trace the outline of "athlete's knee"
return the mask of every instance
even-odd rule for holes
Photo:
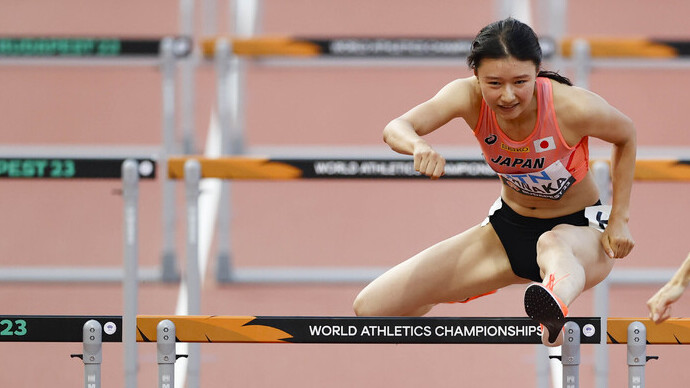
[[[367,316],[366,311],[366,302],[360,293],[355,299],[353,303],[353,310],[356,316]]]
[[[585,274],[581,264],[575,256],[573,249],[569,243],[569,237],[566,231],[557,228],[541,234],[537,242],[537,263],[544,275],[551,273],[556,272],[560,269],[564,269],[575,274]]]
[[[367,296],[366,290],[362,290],[356,297],[353,303],[353,308],[355,315],[360,316],[376,316],[381,315],[381,308],[380,304],[374,303],[371,297]]]
[[[552,230],[545,232],[538,238],[537,243],[537,252],[548,250],[555,249],[563,249],[566,245],[566,232],[558,229],[552,229]]]

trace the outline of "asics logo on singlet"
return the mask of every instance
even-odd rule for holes
[[[489,145],[493,145],[497,140],[497,136],[494,134],[492,134],[484,139],[484,142]]]

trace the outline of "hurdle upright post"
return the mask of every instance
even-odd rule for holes
[[[157,326],[157,360],[159,367],[159,388],[174,388],[175,384],[174,377],[174,364],[177,358],[176,354],[175,339],[176,335],[175,326],[172,321],[166,319],[159,322]]]
[[[606,161],[600,160],[594,162],[591,167],[597,187],[599,191],[602,204],[607,205],[611,205],[612,195],[612,186],[610,164]],[[601,325],[602,334],[607,332],[607,318],[609,309],[610,279],[607,277],[593,289],[594,297],[594,315],[602,318]],[[602,337],[602,346],[595,347],[594,356],[595,388],[604,388],[608,387],[608,377],[609,363],[608,348],[605,346],[606,342],[606,338]]]
[[[573,43],[573,60],[575,68],[574,85],[584,88],[589,88],[590,81],[589,77],[591,70],[591,50],[589,42],[583,39],[576,39]]]
[[[220,127],[221,139],[221,154],[225,156],[244,153],[244,141],[238,117],[241,104],[239,100],[241,96],[239,86],[240,78],[239,73],[240,59],[232,54],[232,45],[229,39],[222,37],[215,41],[214,65],[216,72],[218,122]],[[229,180],[222,180],[221,185],[217,225],[217,248],[216,277],[219,282],[230,282],[232,278],[231,238],[230,229],[231,216],[230,212],[231,192],[231,184]]]
[[[600,160],[593,163],[591,167],[594,175],[595,182],[600,193],[600,199],[603,204],[611,204],[612,194],[612,186],[610,166],[608,162]]]
[[[123,318],[123,334],[125,387],[132,388],[137,387],[137,372],[138,366],[136,336],[136,323],[138,307],[138,216],[139,178],[137,162],[128,158],[122,165],[123,196],[124,202],[124,257],[123,302],[124,307]]]
[[[194,54],[181,59],[180,64],[179,80],[180,90],[180,121],[183,135],[182,144],[182,151],[186,154],[191,154],[195,153],[195,110],[196,106],[195,91],[195,81],[196,59]],[[180,33],[184,36],[190,37],[194,35],[195,8],[194,4],[194,0],[181,0],[179,4],[180,6]]]
[[[563,367],[563,388],[579,388],[579,375],[580,353],[580,326],[575,322],[569,321],[565,323],[564,332],[564,339],[562,347],[562,359],[561,359]]]
[[[188,296],[187,299],[187,314],[192,315],[200,315],[201,293],[201,273],[200,273],[198,252],[199,244],[199,187],[201,176],[201,166],[199,161],[195,159],[190,159],[185,162],[184,168],[185,184],[187,206],[187,245],[186,252],[187,258],[185,280],[186,280]],[[200,344],[196,343],[191,343],[188,348],[189,356],[187,367],[187,388],[199,388],[200,360]]]
[[[639,321],[635,321],[628,326],[627,349],[628,379],[628,388],[645,388],[645,365],[647,361],[646,346],[647,339],[646,332],[646,326]]]
[[[161,40],[162,108],[162,134],[163,144],[160,157],[160,170],[162,178],[162,222],[163,236],[162,259],[162,277],[165,282],[174,282],[180,280],[177,268],[177,257],[175,245],[176,224],[175,183],[167,178],[167,164],[165,163],[170,155],[176,152],[175,142],[176,122],[176,81],[177,77],[175,53],[175,42],[173,38],[167,37]]]
[[[101,388],[101,382],[102,345],[102,325],[96,320],[88,320],[83,327],[83,352],[82,357],[84,365],[84,388]]]

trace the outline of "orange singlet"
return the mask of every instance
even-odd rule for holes
[[[486,161],[506,185],[523,194],[538,197],[558,200],[572,184],[581,180],[586,176],[589,166],[588,138],[584,137],[578,144],[571,148],[565,141],[558,126],[553,101],[552,87],[550,79],[540,77],[536,79],[537,111],[537,121],[532,133],[523,140],[515,141],[509,138],[498,125],[495,112],[482,100],[480,115],[474,134],[480,144]]]

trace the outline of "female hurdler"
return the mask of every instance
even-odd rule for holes
[[[475,76],[451,81],[432,98],[390,122],[384,129],[384,140],[395,152],[413,155],[415,170],[434,179],[443,176],[445,160],[423,137],[456,118],[462,118],[473,130],[488,164],[499,174],[502,191],[483,222],[455,236],[434,245],[389,270],[362,290],[354,302],[355,314],[362,316],[422,316],[438,303],[468,300],[512,284],[534,282],[526,288],[524,300],[527,315],[541,323],[543,344],[556,346],[562,342],[562,330],[569,305],[583,292],[603,280],[610,273],[615,259],[627,256],[634,245],[628,226],[630,196],[636,152],[635,128],[631,120],[594,93],[571,85],[568,79],[552,72],[540,71],[542,55],[537,36],[529,26],[511,18],[490,24],[482,29],[473,42],[468,62]],[[611,206],[600,206],[598,190],[588,166],[588,139],[591,135],[612,144],[612,171],[613,193]]]

